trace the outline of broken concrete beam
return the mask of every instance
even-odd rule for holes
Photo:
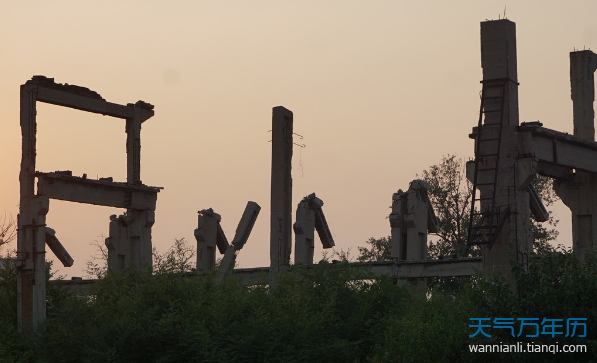
[[[73,259],[64,247],[56,237],[56,232],[52,228],[46,227],[46,243],[48,246],[63,265],[65,267],[71,267],[75,261]]]
[[[90,204],[134,209],[139,210],[155,210],[157,199],[157,194],[161,188],[145,186],[146,185],[131,185],[127,183],[121,183],[104,180],[94,180],[61,174],[49,173],[38,173],[34,174],[38,176],[38,195],[42,195],[54,199]]]
[[[245,209],[237,227],[235,235],[233,239],[232,243],[237,251],[243,248],[244,245],[247,241],[255,223],[261,209],[261,207],[256,202],[249,201]]]
[[[324,249],[328,249],[334,247],[335,243],[324,214],[321,208],[317,208],[319,209],[315,209],[315,228],[317,232]]]
[[[536,221],[541,222],[546,222],[549,218],[549,213],[542,202],[541,198],[535,189],[531,184],[528,188],[529,193],[530,203],[531,212]]]
[[[217,274],[216,283],[218,284],[222,282],[229,272],[231,270],[234,268],[237,255],[238,251],[235,245],[231,245],[226,251],[221,261]]]

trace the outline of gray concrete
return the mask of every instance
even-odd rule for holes
[[[481,197],[486,199],[480,201],[480,210],[488,213],[487,223],[495,225],[505,221],[491,249],[488,245],[482,245],[483,263],[484,269],[490,272],[497,271],[511,277],[510,259],[514,258],[525,267],[532,248],[533,239],[531,226],[529,197],[527,187],[536,174],[530,169],[523,175],[516,174],[518,158],[521,154],[516,128],[519,124],[518,101],[518,89],[515,23],[507,20],[481,22],[481,60],[483,71],[483,81],[486,86],[492,82],[499,84],[505,83],[505,88],[497,87],[487,88],[484,109],[483,130],[474,129],[471,137],[476,139],[481,130],[485,138],[500,138],[501,148],[498,158],[497,182],[492,186],[494,175],[490,172],[479,172],[477,186]],[[480,155],[476,155],[481,170],[486,165],[495,165],[497,156],[485,156],[495,152],[496,144],[486,141],[479,149]],[[494,191],[495,187],[495,205],[492,205],[491,196]],[[474,163],[469,162],[468,169],[474,168]],[[503,119],[502,130],[498,127]]]
[[[207,273],[211,271],[215,268],[216,256],[216,246],[223,255],[217,275],[217,282],[221,282],[234,266],[238,253],[245,245],[249,237],[261,209],[257,203],[249,201],[237,226],[233,240],[230,244],[220,224],[222,218],[219,214],[214,212],[212,208],[199,211],[198,226],[194,233],[197,241],[197,250],[198,252],[196,269],[198,273]]]
[[[110,269],[121,269],[131,263],[139,268],[151,267],[151,227],[154,222],[155,201],[160,188],[142,185],[140,178],[140,136],[141,124],[154,115],[153,106],[142,101],[124,106],[105,101],[99,94],[84,87],[55,83],[53,79],[40,76],[36,76],[21,86],[21,109],[20,120],[22,136],[22,154],[20,175],[20,204],[18,220],[17,249],[18,312],[20,330],[32,328],[45,319],[46,279],[45,245],[46,241],[65,266],[72,265],[72,259],[65,248],[55,236],[54,231],[45,226],[45,217],[49,209],[49,198],[90,204],[105,205],[127,208],[126,217],[111,219],[110,236],[106,241],[109,249],[109,259],[108,264]],[[111,179],[92,181],[84,177],[73,177],[71,172],[36,173],[36,109],[37,101],[115,117],[126,120],[127,144],[127,183],[114,183]],[[37,195],[34,189],[36,177],[38,181]]]
[[[291,174],[293,147],[293,113],[282,106],[273,107],[272,124],[272,154],[270,216],[270,271],[272,278],[272,285],[275,285],[275,279],[280,270],[287,268],[290,264],[290,258],[292,246],[292,178]]]
[[[197,243],[197,264],[196,271],[202,273],[206,273],[213,270],[215,266],[216,256],[216,246],[223,255],[229,247],[228,241],[220,225],[221,220],[221,216],[210,208],[198,212],[198,227],[194,233]]]
[[[437,233],[439,228],[437,218],[427,194],[429,186],[424,180],[415,180],[410,183],[409,188],[405,193],[401,190],[393,194],[392,201],[392,212],[389,216],[391,228],[391,258],[402,261],[423,261],[427,259],[427,233]]]
[[[255,223],[261,209],[261,208],[256,202],[249,201],[238,224],[233,240],[227,250],[226,250],[218,271],[217,283],[222,282],[229,272],[234,268],[237,255],[239,251],[243,248],[247,241]]]
[[[579,168],[569,180],[561,180],[554,182],[554,189],[563,202],[570,208],[572,216],[572,230],[573,248],[576,255],[582,260],[589,249],[597,247],[597,177],[596,170],[585,170],[593,167],[597,168],[597,151],[584,152],[589,155],[579,155],[579,148],[570,149],[571,154],[576,154],[566,159],[578,159],[591,164],[589,168]],[[594,73],[597,68],[597,55],[590,50],[570,52],[570,68],[571,96],[573,103],[573,113],[574,135],[578,139],[586,140],[589,145],[597,146],[594,140],[595,135],[594,118],[594,104],[595,96]]]
[[[364,263],[351,263],[350,266],[358,277],[369,273],[375,276],[389,276],[399,280],[406,280],[421,279],[431,277],[460,277],[471,276],[479,272],[482,267],[481,258],[461,258],[457,259],[450,259],[429,261],[388,261]],[[234,269],[232,272],[240,278],[242,284],[249,286],[256,285],[266,285],[269,281],[269,267],[258,267],[256,268],[250,268]],[[69,288],[74,293],[78,295],[93,295],[93,285],[98,280],[73,280],[65,281],[50,281],[55,284]],[[301,265],[293,266],[292,269],[312,268],[318,268],[318,265],[308,266]],[[325,266],[327,268],[343,268],[344,264],[333,264]],[[196,274],[189,274],[184,276],[192,277],[197,276]]]
[[[316,229],[324,249],[328,249],[335,246],[333,238],[322,209],[324,202],[313,193],[304,198],[297,206],[296,221],[293,226],[295,234],[295,253],[294,264],[312,265],[314,254],[314,233]]]
[[[499,156],[496,205],[497,210],[509,209],[509,214],[493,248],[483,247],[483,267],[490,271],[499,271],[510,276],[509,258],[514,257],[525,266],[528,254],[532,252],[532,236],[529,214],[530,210],[538,221],[548,220],[548,214],[530,184],[538,173],[555,179],[554,188],[564,203],[571,209],[573,222],[573,245],[575,253],[582,259],[588,249],[597,247],[597,195],[597,144],[594,140],[594,73],[597,68],[597,56],[591,51],[570,52],[571,68],[571,97],[573,101],[574,136],[546,128],[538,121],[518,125],[518,109],[516,67],[515,24],[507,20],[485,22],[481,24],[483,78],[485,82],[497,78],[508,78],[508,86],[504,108],[505,122],[501,135],[502,149]],[[499,112],[485,114],[482,132],[492,134],[490,127],[498,123]],[[485,106],[485,110],[500,108],[498,97],[493,103],[489,99]],[[493,186],[479,186],[481,197],[489,195]],[[474,164],[469,162],[467,174],[469,178],[474,172]],[[470,136],[478,141],[479,130],[475,128]],[[477,182],[481,184],[488,181],[482,178]],[[486,208],[481,200],[481,209]],[[488,160],[480,160],[481,165]]]

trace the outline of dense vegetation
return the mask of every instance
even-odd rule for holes
[[[593,254],[581,263],[568,251],[547,253],[535,260],[528,275],[517,274],[518,291],[514,292],[505,281],[479,276],[471,278],[456,292],[436,284],[426,294],[399,286],[389,278],[372,279],[368,276],[356,276],[350,265],[321,263],[313,269],[291,271],[283,275],[277,289],[269,292],[266,286],[243,287],[234,276],[220,285],[214,284],[212,277],[187,277],[174,273],[139,274],[133,271],[101,278],[92,297],[73,296],[57,288],[49,289],[47,321],[35,331],[22,336],[17,333],[16,322],[15,269],[9,264],[0,270],[0,362],[354,362],[563,361],[587,361],[593,355],[536,353],[516,354],[469,353],[468,345],[473,343],[526,342],[524,338],[512,338],[506,329],[488,329],[493,338],[469,337],[474,331],[469,318],[488,317],[517,318],[522,317],[555,318],[588,317],[587,338],[567,338],[544,335],[531,339],[535,344],[587,344],[590,353],[597,351],[597,312],[594,307],[597,296],[597,260]]]
[[[331,264],[324,260],[310,270],[294,268],[282,275],[275,289],[271,290],[265,285],[246,287],[234,275],[218,285],[212,276],[184,275],[192,266],[196,252],[182,239],[176,241],[169,251],[155,256],[153,274],[130,271],[120,274],[105,274],[105,249],[87,264],[89,272],[100,276],[91,296],[75,296],[51,283],[48,288],[48,319],[34,331],[18,333],[16,311],[16,270],[11,262],[0,266],[0,362],[345,362],[548,362],[552,361],[583,362],[592,361],[597,351],[597,258],[595,253],[580,263],[569,250],[556,250],[548,244],[558,235],[551,227],[558,223],[551,218],[547,228],[535,223],[536,256],[532,258],[527,275],[515,266],[516,288],[496,275],[427,280],[428,289],[383,277],[375,277],[348,264],[349,252],[341,251],[333,254],[344,262]],[[448,154],[440,164],[423,171],[422,178],[430,184],[429,195],[440,221],[439,239],[429,245],[430,258],[463,254],[470,210],[470,187],[463,178],[464,161]],[[534,338],[512,337],[509,329],[487,328],[490,338],[475,333],[472,318],[537,318],[558,319],[587,318],[586,338],[543,335]],[[529,342],[549,345],[586,344],[589,354],[557,353],[470,353],[469,344],[515,344]],[[390,255],[390,237],[367,240],[367,247],[359,247],[359,262],[388,260]],[[547,179],[539,179],[535,186],[549,207],[555,198]],[[15,236],[0,229],[0,237]]]

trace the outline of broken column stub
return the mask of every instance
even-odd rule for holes
[[[295,257],[294,264],[312,265],[314,254],[314,233],[316,230],[324,249],[333,248],[335,244],[324,214],[322,208],[324,202],[313,193],[305,197],[297,206],[296,221],[293,226],[295,234]]]
[[[110,217],[109,237],[104,241],[108,250],[108,271],[123,271],[130,268],[150,270],[152,265],[152,256],[151,229],[155,221],[155,215],[153,211],[149,211],[129,210],[126,214],[118,216],[114,215]]]
[[[211,271],[215,267],[216,255],[216,246],[222,255],[225,253],[229,246],[228,241],[220,225],[221,220],[221,216],[213,211],[214,210],[210,208],[198,211],[198,227],[194,233],[197,243],[197,272],[204,273]]]
[[[594,115],[594,108],[593,106],[595,98],[594,73],[597,68],[597,55],[589,50],[570,52],[570,70],[571,92],[571,97],[573,101],[573,113],[574,135],[584,139],[593,141],[595,138]]]
[[[289,267],[292,244],[291,236],[292,226],[292,187],[291,166],[293,150],[293,115],[291,111],[281,106],[273,107],[272,124],[272,158],[271,181],[270,240],[270,274],[274,277],[281,269]]]
[[[409,189],[405,192],[399,190],[393,195],[392,208],[392,212],[389,217],[391,228],[391,258],[406,261],[419,261],[427,259],[427,233],[438,233],[438,222],[434,211],[427,194],[429,187],[428,183],[422,180],[415,180],[410,183]]]

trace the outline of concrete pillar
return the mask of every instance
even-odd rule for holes
[[[196,269],[198,273],[206,273],[211,271],[215,266],[218,228],[218,225],[221,220],[221,216],[211,210],[199,211],[198,222],[198,227],[194,233],[197,243],[197,264]]]
[[[108,270],[110,271],[121,272],[125,270],[130,263],[129,261],[132,255],[128,241],[126,229],[126,215],[117,216],[112,214],[110,217],[109,232],[109,237],[105,239],[105,244],[108,250]]]
[[[317,231],[320,240],[324,249],[328,249],[334,247],[335,243],[322,209],[324,202],[313,193],[304,198],[299,204],[297,208],[296,223],[292,226],[295,233],[295,257],[294,264],[312,265],[314,254],[314,232]]]
[[[45,259],[46,217],[49,207],[49,201],[48,197],[34,196],[21,198],[20,213],[18,217],[17,267],[17,309],[19,330],[23,331],[36,326],[46,318],[46,266]]]
[[[503,100],[503,112],[488,112],[486,111],[502,109],[502,98],[486,99],[484,106],[486,112],[483,124],[483,132],[484,138],[501,136],[501,147],[498,164],[495,205],[491,206],[491,200],[481,200],[481,211],[493,207],[495,219],[492,223],[496,223],[509,207],[509,212],[497,239],[491,249],[486,245],[482,245],[483,263],[485,270],[501,272],[512,279],[510,259],[514,258],[526,267],[528,254],[532,252],[533,245],[528,188],[517,188],[516,162],[520,154],[518,138],[515,128],[519,123],[516,42],[516,30],[515,23],[505,19],[494,21],[481,22],[481,57],[483,72],[483,81],[486,86],[493,80],[505,79],[507,84]],[[494,186],[478,186],[482,198],[491,198]],[[498,87],[487,89],[486,97],[499,97],[504,89]],[[489,154],[496,148],[487,141],[481,149],[481,155]],[[493,182],[493,176],[479,173],[478,183]],[[485,164],[494,165],[495,160],[491,160],[492,157],[486,157],[478,163],[481,169]],[[500,117],[504,117],[500,136],[499,129]],[[530,179],[524,175],[525,180]]]
[[[45,232],[45,220],[49,207],[49,199],[45,197],[35,197],[34,192],[36,156],[36,85],[25,84],[21,86],[20,95],[20,122],[22,137],[22,153],[20,175],[20,200],[18,220],[17,247],[17,304],[18,324],[20,332],[36,326],[46,318],[45,304],[46,296]]]
[[[132,184],[141,184],[140,175],[140,149],[141,151],[140,135],[142,120],[140,113],[137,107],[132,107],[135,110],[133,118],[126,119],[126,126],[125,128],[127,136],[126,144],[127,158],[127,183]]]
[[[573,111],[574,135],[587,140],[594,141],[595,137],[594,118],[594,110],[593,105],[595,97],[594,78],[594,73],[597,68],[597,55],[588,49],[583,51],[570,52],[570,70],[571,92],[571,97],[573,101]]]
[[[392,212],[389,217],[391,228],[391,258],[404,261],[421,261],[427,259],[427,232],[437,232],[438,227],[434,212],[426,195],[429,185],[425,182],[421,180],[416,180],[411,183],[407,193],[400,190],[393,195]]]
[[[282,269],[288,267],[290,263],[291,245],[292,215],[291,211],[292,205],[292,186],[291,167],[293,148],[293,113],[282,106],[273,107],[272,128],[272,159],[271,182],[271,206],[270,229],[270,274],[272,278],[273,285],[275,285],[275,276]]]
[[[573,248],[575,255],[582,259],[588,250],[597,246],[597,176],[583,171],[577,171],[571,181],[555,180],[554,185],[555,192],[571,210],[572,218],[572,228]],[[597,68],[597,55],[590,50],[570,52],[570,65],[571,97],[573,101],[573,113],[574,135],[585,140],[594,141],[595,132],[594,123],[594,101],[595,97],[594,78],[594,73]]]
[[[129,242],[131,244],[133,265],[138,269],[147,270],[152,270],[152,250],[151,229],[155,221],[155,213],[151,211],[131,210],[127,213],[130,218],[131,222],[127,227],[127,231]]]
[[[153,211],[149,211],[129,210],[133,213],[119,216],[113,215],[110,218],[109,236],[105,242],[108,249],[108,267],[109,271],[122,271],[128,268],[133,268],[145,270],[150,270],[152,265],[152,255],[151,228],[155,221],[155,216]]]
[[[296,221],[293,227],[295,234],[295,253],[294,264],[313,265],[314,249],[315,221],[315,211],[310,208],[308,198],[304,198],[298,205],[296,215]]]

